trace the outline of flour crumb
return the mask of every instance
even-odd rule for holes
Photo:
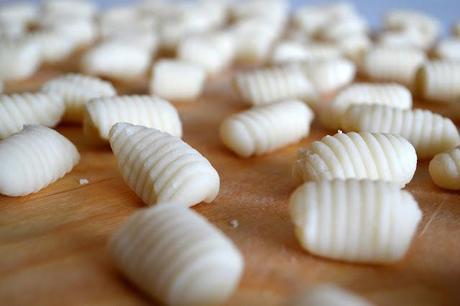
[[[82,178],[79,180],[79,184],[82,185],[84,185],[89,184],[89,180],[84,178]]]
[[[239,225],[239,221],[235,219],[233,221],[232,219],[229,223],[232,228],[237,228]]]

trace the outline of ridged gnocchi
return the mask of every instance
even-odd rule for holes
[[[290,214],[295,227],[296,236],[304,249],[315,255],[343,261],[361,263],[390,263],[400,260],[406,253],[415,234],[418,225],[422,217],[422,213],[416,201],[409,192],[401,190],[398,185],[380,181],[364,180],[354,180],[324,180],[316,182],[308,182],[299,187],[290,197]]]
[[[26,79],[34,74],[38,69],[41,63],[41,50],[39,42],[33,39],[22,38],[14,39],[4,39],[0,38],[0,80],[19,80]]]
[[[387,105],[404,109],[410,109],[412,106],[412,96],[409,90],[403,86],[391,83],[379,83],[375,84],[367,83],[356,83],[347,87],[338,93],[335,98],[320,109],[320,118],[323,125],[332,130],[337,130],[340,126],[341,120],[346,111],[351,105],[358,104],[378,104]]]
[[[372,304],[360,297],[352,293],[334,285],[330,284],[320,284],[310,288],[300,295],[291,300],[286,306],[372,306]]]
[[[174,101],[187,102],[197,99],[202,93],[206,78],[206,71],[201,67],[195,64],[184,61],[176,60],[160,60],[154,64],[152,72],[152,77],[150,85],[150,93],[154,94],[165,99]]]
[[[302,99],[309,100],[316,95],[313,86],[300,69],[293,67],[279,67],[275,68],[268,68],[260,69],[249,72],[238,73],[233,80],[235,87],[245,103],[252,105],[259,105],[277,102],[288,99]]]
[[[444,102],[449,103],[458,101],[460,98],[460,62],[442,61],[434,61],[426,63],[420,67],[417,73],[416,80],[417,92],[419,96],[427,100],[438,102]]]
[[[453,148],[449,151],[437,154],[430,162],[429,167],[429,172],[432,179],[434,183],[438,186],[442,188],[453,190],[460,190],[460,147]]]
[[[328,135],[310,144],[308,148],[299,150],[298,159],[294,162],[293,171],[293,176],[301,181],[343,179],[367,179],[389,181],[403,186],[410,182],[416,170],[417,156],[414,147],[404,138],[398,135],[363,132],[358,133],[354,132],[346,133],[340,132],[332,136]]]
[[[65,110],[65,106],[62,98],[54,94],[40,93],[24,93],[22,94],[0,95],[0,139],[20,131],[24,125],[30,124],[28,125],[37,124],[52,127],[56,126],[60,122]]]
[[[42,86],[41,91],[61,96],[64,101],[66,110],[64,115],[63,120],[67,122],[82,122],[84,113],[85,105],[93,98],[116,96],[116,91],[110,82],[105,81],[98,78],[84,75],[72,73],[58,77],[47,82]]]
[[[212,202],[217,196],[220,186],[220,179],[217,172],[206,158],[179,138],[155,129],[124,123],[117,123],[111,129],[109,138],[112,149],[118,162],[119,168],[126,183],[147,205],[164,202],[172,202],[181,204],[185,206],[192,206],[201,202]]]
[[[244,259],[232,241],[203,217],[192,210],[176,204],[164,203],[152,208],[143,209],[131,215],[128,219],[112,237],[109,244],[109,251],[117,266],[128,279],[150,296],[168,305],[177,306],[220,305],[228,299],[236,289],[240,280],[244,266]]]
[[[342,120],[342,128],[346,131],[358,131],[375,132],[397,134],[407,139],[415,148],[419,158],[424,158],[431,157],[438,153],[452,148],[460,144],[460,136],[456,127],[451,120],[428,110],[417,109],[413,110],[404,110],[392,107],[381,105],[356,105],[349,108]]]
[[[174,136],[182,137],[182,125],[177,110],[168,102],[160,98],[149,96],[117,96],[115,97],[104,97],[91,100],[86,106],[86,110],[84,120],[84,133],[91,139],[95,140],[99,139],[105,141],[109,139],[110,130],[115,123],[124,122],[143,126],[156,129]]]
[[[0,141],[0,184],[0,194],[8,196],[24,196],[38,191],[54,182],[72,170],[72,169],[78,162],[80,157],[78,152],[74,145],[62,135],[52,129],[43,126],[35,125],[26,125],[20,132]]]
[[[248,157],[252,155],[259,155],[273,151],[284,146],[298,141],[302,138],[308,135],[314,115],[307,105],[300,101],[293,100],[254,107],[251,109],[231,116],[224,120],[220,127],[220,136],[222,141],[226,146],[237,154],[243,157]]]

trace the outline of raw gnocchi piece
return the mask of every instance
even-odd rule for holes
[[[116,40],[114,41],[107,41],[100,44],[89,50],[84,56],[81,63],[82,69],[85,73],[102,76],[115,79],[128,80],[141,76],[145,74],[150,64],[151,59],[150,52],[135,45],[129,45]]]
[[[17,39],[0,39],[0,80],[19,80],[26,79],[34,74],[38,69],[41,62],[41,52],[40,45],[36,40],[32,39],[19,38]]]
[[[304,44],[297,41],[282,41],[277,44],[273,49],[270,56],[270,63],[275,64],[281,64],[302,61],[306,60],[309,56],[308,50]]]
[[[251,109],[231,116],[224,120],[220,127],[220,137],[222,141],[226,146],[237,154],[243,157],[249,157],[252,155],[259,155],[270,152],[287,145],[298,141],[309,134],[310,128],[310,124],[314,117],[313,112],[301,101],[292,100],[261,106],[255,107]]]
[[[376,47],[371,49],[366,53],[360,66],[363,74],[373,81],[394,82],[402,84],[406,86],[412,86],[415,80],[415,76],[418,68],[426,59],[425,53],[421,50],[413,48],[378,47]]]
[[[301,99],[310,100],[317,95],[310,81],[304,75],[301,70],[294,67],[278,67],[274,68],[267,68],[246,72],[238,73],[233,80],[234,85],[244,102],[251,105],[259,105],[277,102],[288,99]]]
[[[340,132],[332,136],[328,135],[310,144],[308,148],[299,150],[298,157],[293,166],[293,174],[295,178],[304,181],[312,181],[342,179],[365,179],[389,181],[404,186],[411,181],[416,169],[417,157],[414,147],[402,136],[390,134],[362,132],[358,133],[354,132],[346,133]]]
[[[305,292],[292,300],[286,306],[372,306],[372,304],[360,297],[348,291],[334,285],[330,284],[321,284],[310,288]]]
[[[164,203],[154,207],[140,210],[130,216],[111,238],[109,245],[109,252],[117,266],[127,278],[151,297],[159,300],[167,305],[178,306],[220,305],[228,299],[237,288],[244,268],[244,260],[240,252],[230,239],[203,217],[192,210],[177,204]]]
[[[422,217],[422,213],[416,201],[409,192],[400,189],[399,185],[386,182],[369,180],[323,180],[316,182],[308,182],[299,187],[290,197],[290,208],[291,218],[295,226],[295,232],[298,239],[304,249],[315,255],[348,262],[388,264],[398,261],[405,255],[415,234],[419,223]]]
[[[320,118],[323,124],[328,128],[334,130],[338,129],[340,127],[341,119],[350,105],[358,104],[378,104],[387,105],[403,109],[410,109],[412,106],[412,96],[409,90],[401,85],[390,83],[370,84],[372,83],[356,83],[351,85],[339,92],[335,98],[327,104],[323,106],[320,112]]]
[[[440,41],[436,47],[434,52],[439,59],[444,60],[456,61],[460,61],[460,38],[448,38],[450,39],[445,39]]]
[[[457,147],[449,151],[437,154],[430,162],[429,167],[429,172],[432,179],[434,183],[438,186],[442,188],[453,190],[460,190],[460,147]]]
[[[152,77],[150,85],[150,93],[169,100],[175,101],[186,102],[196,100],[202,93],[206,77],[206,71],[201,67],[195,64],[184,61],[176,60],[160,60],[154,64],[152,72]]]
[[[42,10],[44,15],[51,16],[63,16],[67,18],[72,18],[70,17],[79,18],[92,18],[96,14],[97,10],[96,4],[91,1],[85,0],[45,0],[42,4]]]
[[[0,140],[20,131],[23,127],[23,125],[39,124],[49,127],[54,127],[60,122],[65,110],[65,106],[62,98],[54,94],[40,93],[24,93],[22,94],[0,95]]]
[[[60,62],[66,59],[75,51],[78,46],[74,40],[70,38],[59,32],[52,30],[45,30],[41,31],[38,31],[28,35],[38,42],[40,46],[40,50],[41,60],[46,63],[55,63]]]
[[[82,122],[85,108],[85,105],[93,98],[116,96],[116,89],[108,82],[94,77],[78,74],[69,74],[58,77],[47,82],[42,86],[41,91],[54,94],[61,96],[64,101],[66,110],[64,115],[63,120],[67,122]]]
[[[78,152],[74,145],[62,135],[52,129],[43,126],[35,125],[26,125],[20,132],[0,141],[0,184],[0,194],[8,196],[24,196],[38,191],[54,182],[72,170],[72,169],[78,162],[80,157]]]
[[[336,41],[335,43],[337,47],[343,55],[347,58],[351,60],[357,65],[361,64],[362,58],[364,54],[371,46],[372,42],[368,36],[363,34],[357,34],[345,37]]]
[[[38,16],[38,7],[32,3],[27,3],[23,2],[15,3],[12,2],[8,4],[4,4],[0,6],[0,24],[16,23],[21,24],[27,26],[36,20]]]
[[[318,38],[324,41],[328,41],[333,42],[340,40],[346,37],[357,35],[366,35],[369,31],[369,26],[364,18],[355,14],[354,16],[348,16],[344,18],[337,18],[333,20],[330,20],[327,24],[320,28],[317,34]]]
[[[136,194],[148,205],[164,202],[172,202],[181,204],[185,206],[192,206],[203,201],[208,203],[213,201],[219,192],[220,184],[220,179],[217,172],[206,158],[179,138],[155,129],[138,126],[127,123],[117,123],[111,129],[109,138],[112,149],[117,159],[120,170],[125,181]]]
[[[124,122],[157,129],[158,130],[178,137],[182,137],[182,125],[177,110],[168,102],[160,98],[151,96],[117,96],[115,97],[104,97],[93,99],[86,106],[86,110],[84,118],[84,133],[91,139],[96,141],[101,140],[106,142],[109,138],[110,130],[112,126],[119,122]]]
[[[404,110],[383,105],[356,105],[350,107],[342,120],[342,128],[346,131],[359,131],[388,133],[400,135],[408,140],[415,147],[418,158],[426,158],[434,156],[436,154],[452,148],[460,144],[460,136],[456,127],[451,120],[428,110],[417,109],[413,110]]]
[[[69,40],[77,47],[86,47],[90,45],[97,39],[98,35],[98,31],[96,23],[92,19],[86,18],[69,18],[62,16],[52,16],[42,20],[40,26],[43,30],[52,31],[59,34],[67,40]]]
[[[409,27],[398,30],[388,30],[380,33],[377,37],[377,45],[382,47],[397,48],[414,48],[424,50],[428,49],[431,46],[427,45],[426,39],[420,31],[412,27]]]
[[[445,102],[449,103],[458,101],[460,98],[460,62],[442,61],[433,61],[426,63],[420,67],[417,73],[416,80],[417,92],[424,99],[437,102]]]

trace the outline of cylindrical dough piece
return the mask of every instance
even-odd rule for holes
[[[425,64],[418,69],[416,80],[417,92],[424,99],[437,102],[448,102],[446,103],[457,102],[460,98],[460,62],[444,61],[433,61]]]
[[[460,61],[460,38],[448,38],[450,39],[445,39],[440,41],[436,47],[434,51],[437,57],[442,60],[455,61]]]
[[[24,38],[20,38],[16,39],[0,39],[0,80],[17,80],[26,79],[34,74],[38,69],[41,62],[41,50],[39,42],[37,40]]]
[[[220,136],[223,143],[230,149],[242,157],[248,157],[252,155],[259,155],[270,152],[289,144],[294,143],[307,136],[310,130],[310,124],[314,117],[313,113],[306,104],[300,101],[292,100],[262,106],[258,106],[246,111],[231,116],[224,120],[220,127]]]
[[[143,126],[156,129],[174,136],[182,137],[182,125],[177,110],[168,102],[160,98],[149,96],[117,96],[115,97],[104,97],[91,100],[86,106],[86,110],[84,120],[84,131],[87,136],[91,138],[99,138],[104,141],[108,141],[110,130],[113,125],[119,122],[124,122]]]
[[[362,298],[352,293],[334,285],[330,284],[320,284],[310,288],[300,295],[289,301],[286,306],[371,306],[373,305]]]
[[[150,296],[168,305],[175,306],[203,306],[220,305],[227,300],[237,287],[243,271],[244,265],[243,257],[232,241],[203,217],[192,210],[176,204],[166,203],[138,211],[131,216],[112,237],[109,244],[109,251],[118,267],[128,279]]]
[[[417,109],[413,110],[404,110],[383,105],[356,105],[350,107],[342,120],[342,128],[346,131],[358,131],[375,132],[397,134],[407,139],[415,148],[419,158],[424,158],[431,157],[438,153],[448,150],[460,144],[460,136],[456,127],[451,120],[428,110]]]
[[[453,190],[460,190],[460,147],[457,147],[449,151],[437,154],[431,161],[429,165],[429,172],[432,179],[434,183],[438,186],[442,188]]]
[[[116,96],[116,91],[110,82],[105,81],[95,77],[72,73],[58,77],[47,82],[43,85],[41,89],[43,92],[52,93],[61,96],[64,101],[66,109],[63,120],[67,122],[82,122],[85,106],[92,98]]]
[[[347,87],[338,93],[334,99],[320,109],[320,118],[322,123],[328,128],[332,130],[337,130],[340,126],[342,117],[350,106],[354,104],[378,104],[387,105],[404,109],[410,109],[412,106],[412,96],[409,90],[403,86],[397,84],[387,83],[371,84],[373,83],[356,83]]]
[[[181,204],[185,206],[192,206],[201,202],[212,202],[218,194],[220,186],[220,179],[217,172],[206,158],[179,138],[155,129],[124,123],[117,123],[112,127],[109,138],[112,149],[118,162],[119,168],[126,183],[147,205],[152,205],[158,202],[172,202]]]
[[[202,93],[206,77],[206,71],[201,67],[195,64],[184,61],[176,60],[160,60],[154,64],[152,72],[152,79],[150,85],[150,93],[169,100],[183,102],[188,101],[192,101],[198,98]]]
[[[20,131],[24,125],[30,124],[28,125],[37,124],[52,127],[56,126],[60,122],[65,110],[65,106],[62,98],[55,94],[41,93],[22,93],[24,94],[0,95],[0,139],[7,137],[12,134]]]
[[[417,156],[414,147],[402,136],[389,134],[362,132],[358,133],[354,132],[346,133],[339,132],[333,136],[328,135],[310,144],[308,148],[299,150],[298,158],[293,167],[294,177],[302,181],[319,180],[346,179],[350,178],[359,179],[367,179],[389,181],[403,186],[410,182],[416,170]]]
[[[292,221],[295,225],[295,233],[303,248],[313,254],[327,258],[360,263],[392,263],[399,260],[405,255],[416,232],[418,224],[423,216],[416,201],[409,192],[401,190],[398,185],[380,181],[366,180],[323,180],[316,182],[308,182],[299,187],[290,197],[290,209]]]
[[[74,145],[62,135],[52,129],[43,126],[33,125],[28,125],[20,132],[0,141],[0,194],[11,196],[24,196],[38,191],[54,182],[69,172],[78,162],[80,157],[78,152]]]
[[[310,99],[316,95],[313,87],[311,83],[304,75],[300,69],[295,67],[279,67],[275,68],[268,68],[260,69],[249,72],[238,73],[233,80],[235,87],[239,93],[244,102],[251,105],[257,105],[273,103],[288,99]]]
[[[97,9],[96,5],[93,1],[85,0],[44,0],[41,8],[44,15],[59,16],[63,16],[67,18],[92,18],[97,13]]]
[[[43,62],[48,63],[54,63],[61,62],[69,57],[75,50],[78,46],[72,37],[68,37],[64,34],[54,30],[43,30],[38,32],[29,33],[27,37],[36,40],[40,45],[40,55]]]
[[[373,81],[392,82],[400,83],[406,86],[412,86],[414,82],[416,73],[418,68],[426,59],[425,53],[421,50],[413,48],[378,47],[376,47],[371,49],[366,53],[360,66],[362,73]]]

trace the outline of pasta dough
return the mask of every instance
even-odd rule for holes
[[[349,107],[354,104],[379,104],[392,106],[404,109],[410,109],[412,106],[412,95],[408,89],[400,85],[389,83],[374,84],[368,83],[355,83],[340,91],[334,99],[320,109],[320,118],[323,124],[328,128],[334,130],[338,129],[340,127],[341,119]]]
[[[163,98],[174,101],[179,101],[183,102],[192,101],[198,98],[202,93],[206,77],[206,71],[201,67],[195,64],[177,60],[160,60],[154,64],[150,89],[151,93]]]
[[[441,59],[444,60],[456,61],[460,61],[460,38],[451,38],[449,39],[445,39],[440,41],[436,47],[435,52],[436,56]]]
[[[0,80],[19,80],[26,79],[33,75],[38,69],[41,62],[41,52],[40,45],[36,40],[23,38],[13,39],[0,39]]]
[[[402,110],[397,108],[381,105],[356,105],[349,108],[342,121],[342,128],[346,131],[360,131],[375,132],[397,134],[407,139],[415,148],[419,158],[424,158],[431,157],[438,153],[452,148],[460,144],[460,136],[455,125],[451,120],[440,115],[427,110],[415,109],[417,110]]]
[[[0,139],[20,131],[25,124],[37,124],[52,127],[56,126],[60,122],[65,110],[65,106],[63,100],[58,95],[43,93],[22,93],[24,94],[0,95]]]
[[[431,161],[429,165],[429,172],[432,179],[434,183],[438,186],[442,188],[454,190],[460,190],[460,147],[453,148],[449,151],[437,154]]]
[[[118,123],[112,127],[109,138],[112,149],[117,159],[120,170],[125,181],[147,205],[164,202],[172,202],[181,204],[185,206],[192,206],[201,202],[212,202],[216,197],[219,191],[220,185],[219,175],[206,158],[179,138],[157,130],[127,123]]]
[[[259,155],[276,150],[288,144],[296,142],[308,135],[311,122],[315,114],[302,102],[293,100],[255,107],[251,109],[231,116],[224,120],[220,128],[220,136],[223,143],[230,149],[242,157],[248,157],[252,155]]]
[[[319,180],[346,179],[350,178],[380,180],[393,182],[403,186],[410,182],[416,170],[417,158],[415,149],[407,140],[400,136],[389,134],[362,132],[358,133],[354,132],[346,133],[339,132],[333,136],[325,136],[319,141],[315,141],[306,149],[299,150],[298,160],[294,163],[293,172],[294,176],[302,181]]]
[[[458,101],[460,98],[460,62],[442,61],[431,61],[420,67],[417,73],[417,93],[423,98],[427,100],[439,102],[445,102],[449,103]]]
[[[312,99],[316,94],[312,85],[308,79],[303,74],[301,70],[294,67],[283,67],[281,68],[268,68],[256,70],[249,72],[238,73],[233,80],[236,88],[245,103],[252,105],[257,105],[273,103],[288,99]]]
[[[312,287],[302,294],[291,301],[286,305],[291,306],[371,306],[371,304],[362,298],[354,294],[334,285],[330,284],[321,284]]]
[[[93,100],[87,104],[84,121],[84,131],[86,135],[96,141],[98,140],[108,141],[110,130],[115,123],[124,122],[157,129],[161,131],[178,137],[182,137],[182,127],[178,112],[170,103],[160,98],[149,96],[119,96],[115,97],[99,98]]]
[[[142,209],[130,216],[126,222],[112,237],[109,244],[109,251],[118,267],[128,279],[150,296],[159,300],[167,305],[176,306],[187,306],[220,305],[227,300],[237,288],[244,266],[243,258],[236,246],[224,234],[196,212],[176,204],[163,203],[152,208]]]
[[[406,253],[414,236],[422,215],[417,203],[409,192],[401,190],[398,185],[380,181],[364,180],[324,180],[317,182],[308,182],[299,187],[290,197],[290,209],[292,221],[295,225],[295,232],[298,239],[304,249],[315,255],[344,261],[362,263],[390,263],[400,260]]]
[[[0,194],[8,196],[24,196],[38,191],[54,182],[72,170],[72,169],[78,162],[80,157],[78,152],[74,145],[63,136],[52,129],[43,126],[33,125],[28,125],[20,132],[0,141],[0,186]]]
[[[42,86],[41,91],[49,93],[53,93],[62,97],[64,101],[66,109],[63,120],[69,122],[82,122],[85,106],[91,99],[100,97],[115,96],[116,92],[115,88],[108,82],[94,77],[77,74],[66,74],[68,75],[61,76],[47,82]]]

